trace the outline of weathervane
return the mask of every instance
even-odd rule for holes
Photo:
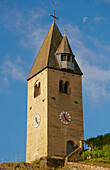
[[[56,2],[52,1],[53,5],[53,9],[54,11],[54,7],[55,3]]]
[[[53,2],[53,15],[50,14],[48,15],[53,17],[53,23],[55,23],[55,19],[59,19],[59,18],[55,16],[55,12],[54,7],[55,2],[53,0],[52,4]]]

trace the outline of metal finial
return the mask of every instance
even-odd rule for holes
[[[64,35],[66,35],[66,29],[64,29]]]
[[[56,2],[52,1],[53,5],[53,9],[54,11],[54,7],[55,3]]]

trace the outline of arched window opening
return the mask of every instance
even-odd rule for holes
[[[63,54],[61,56],[61,61],[66,61],[66,56],[67,55]]]
[[[64,93],[66,93],[67,95],[68,91],[68,82],[66,81],[64,85]]]
[[[59,85],[59,92],[63,93],[63,82],[64,81],[60,80]]]
[[[67,155],[68,155],[75,150],[74,143],[71,141],[67,141]]]
[[[67,61],[70,62],[71,60],[71,56],[69,54],[67,57]]]
[[[34,87],[34,98],[35,98],[41,94],[40,82],[38,83],[36,83]]]
[[[69,94],[70,95],[71,94],[69,88],[69,82],[67,81],[60,80],[59,83],[59,92],[62,93]]]

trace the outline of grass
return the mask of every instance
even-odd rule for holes
[[[108,163],[106,159],[102,158],[94,158],[96,159],[86,160],[82,161],[84,162],[80,162],[82,163],[90,165],[96,165],[102,167],[109,167],[110,169],[110,163]]]

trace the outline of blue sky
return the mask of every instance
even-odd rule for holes
[[[1,115],[0,122],[0,163],[4,158],[4,161],[15,161],[15,155],[17,154],[18,161],[25,160],[26,136],[26,129],[27,85],[26,79],[43,41],[52,23],[52,19],[49,15],[53,9],[51,0],[47,1],[48,0],[0,0],[0,117]],[[66,28],[66,33],[72,49],[80,66],[84,74],[83,77],[83,101],[84,125],[85,139],[91,137],[110,132],[110,0],[71,0],[68,1],[64,0],[55,0],[55,6],[56,14],[59,18],[57,24],[62,34]]]

